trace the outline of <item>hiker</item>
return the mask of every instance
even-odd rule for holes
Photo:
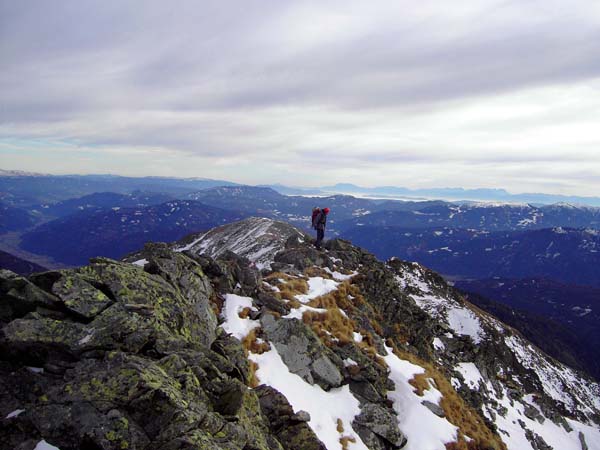
[[[326,224],[327,216],[330,210],[328,207],[322,209],[316,208],[313,209],[313,216],[312,225],[317,231],[317,238],[315,242],[315,247],[320,250],[321,246],[321,242],[323,241]]]

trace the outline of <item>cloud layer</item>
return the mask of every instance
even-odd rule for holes
[[[370,185],[502,187],[515,191],[543,191],[584,195],[600,191],[600,7],[595,1],[529,1],[415,2],[218,1],[138,2],[73,0],[61,2],[0,0],[0,152],[1,167],[56,172],[95,172],[216,177],[251,183],[280,182],[301,185],[348,182]]]

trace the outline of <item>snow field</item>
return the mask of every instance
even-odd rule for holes
[[[389,377],[395,385],[395,390],[388,392],[388,398],[393,402],[393,406],[398,416],[399,429],[404,433],[408,440],[405,450],[444,450],[446,443],[456,441],[458,428],[444,419],[437,416],[420,402],[427,400],[438,405],[442,397],[441,393],[431,385],[422,398],[414,392],[414,387],[408,383],[414,376],[426,372],[422,367],[401,359],[393,353],[392,349],[386,346],[387,355],[383,357],[390,370]]]
[[[356,442],[348,444],[348,450],[367,450],[366,446],[352,428],[351,424],[355,417],[360,414],[359,402],[350,391],[348,385],[325,392],[319,385],[310,385],[299,376],[290,372],[273,345],[270,351],[260,354],[250,354],[248,358],[258,364],[256,375],[262,384],[268,385],[276,389],[286,396],[296,413],[301,410],[307,411],[310,415],[311,419],[308,423],[318,437],[325,445],[328,450],[343,450],[340,440],[343,436],[353,438]],[[344,431],[340,434],[337,430],[337,419],[342,421]]]

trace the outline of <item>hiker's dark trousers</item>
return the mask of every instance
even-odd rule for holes
[[[317,232],[317,239],[315,243],[315,245],[318,249],[319,248],[324,238],[324,229],[319,229],[318,227]]]

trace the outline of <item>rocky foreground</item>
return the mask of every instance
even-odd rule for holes
[[[197,236],[176,245],[150,244],[126,261],[98,258],[82,268],[33,274],[27,278],[0,270],[0,448],[24,450],[58,448],[62,450],[131,449],[416,449],[600,449],[600,390],[598,385],[544,355],[509,328],[465,302],[442,278],[418,265],[397,260],[384,263],[345,241],[329,241],[324,252],[314,250],[303,233],[288,225],[263,219],[251,219]]]

